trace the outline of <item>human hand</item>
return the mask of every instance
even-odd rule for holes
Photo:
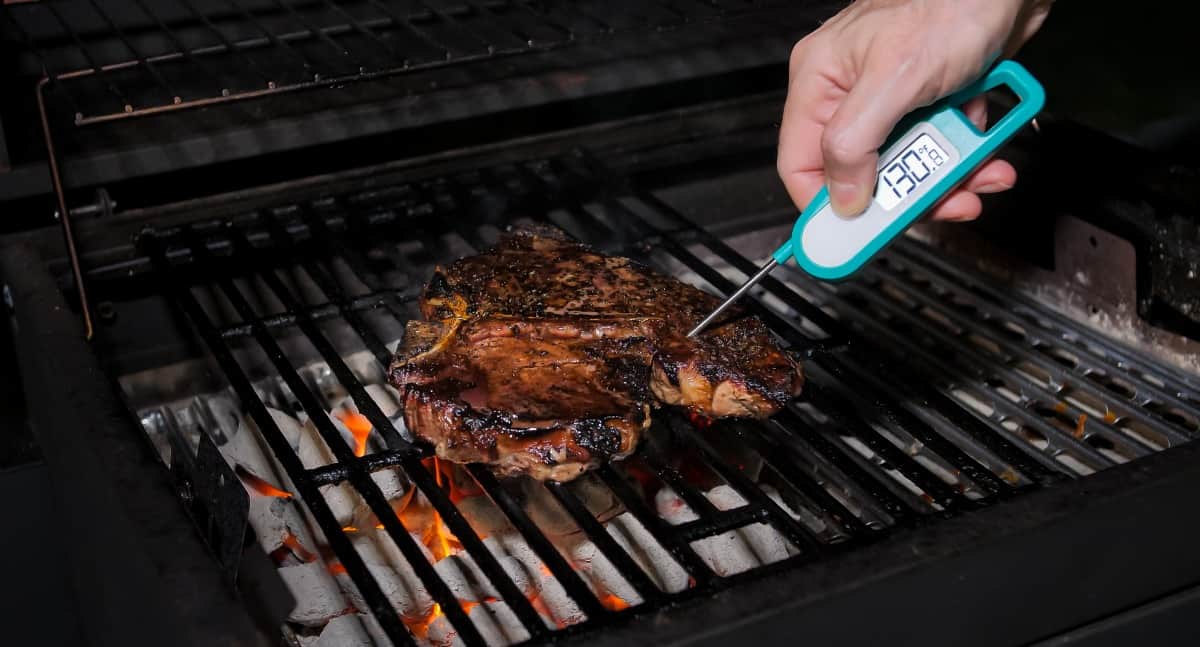
[[[879,149],[904,115],[950,94],[981,76],[994,61],[1011,55],[1039,29],[1049,10],[1052,0],[858,0],[799,42],[792,51],[789,67],[789,87],[780,130],[777,169],[792,199],[801,210],[825,184],[835,212],[846,217],[859,214],[869,205],[874,192]],[[1017,171],[1004,160],[991,160],[979,168],[933,210],[933,219],[963,221],[977,218],[983,210],[978,194],[1003,191],[1015,185]],[[963,105],[964,114],[981,129],[986,125],[986,103],[982,96]]]

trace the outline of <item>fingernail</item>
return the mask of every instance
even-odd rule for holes
[[[975,193],[996,193],[1011,189],[1013,185],[1011,184],[1000,182],[990,183],[981,185],[975,188]]]
[[[862,189],[858,184],[835,181],[831,181],[828,188],[831,202],[836,215],[847,218],[859,215],[866,207]]]

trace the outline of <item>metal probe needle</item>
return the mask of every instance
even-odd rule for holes
[[[779,264],[775,259],[771,258],[756,274],[751,277],[712,312],[690,331],[687,336],[694,337],[704,330],[720,315],[743,296],[747,292]]]

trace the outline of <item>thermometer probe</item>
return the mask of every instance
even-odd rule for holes
[[[881,150],[874,198],[864,213],[848,220],[835,214],[829,200],[827,188],[822,188],[797,219],[791,236],[753,276],[687,334],[690,338],[697,335],[776,267],[794,257],[798,266],[814,277],[825,280],[841,280],[853,274],[956,187],[1038,114],[1045,101],[1044,89],[1024,67],[1012,61],[1002,61],[980,79],[955,94],[906,116]],[[1001,85],[1007,85],[1019,99],[1016,105],[985,132],[980,132],[959,109],[963,102]]]

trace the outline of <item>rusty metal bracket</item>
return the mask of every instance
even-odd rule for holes
[[[65,191],[49,118],[45,102],[44,91],[51,81],[50,76],[44,76],[36,85],[36,98],[45,142],[52,185],[57,205],[57,218],[60,224],[66,250],[71,267],[73,279],[77,292],[85,330],[85,339],[90,341],[93,336],[93,324],[79,257],[73,235],[70,211],[66,205]]]

